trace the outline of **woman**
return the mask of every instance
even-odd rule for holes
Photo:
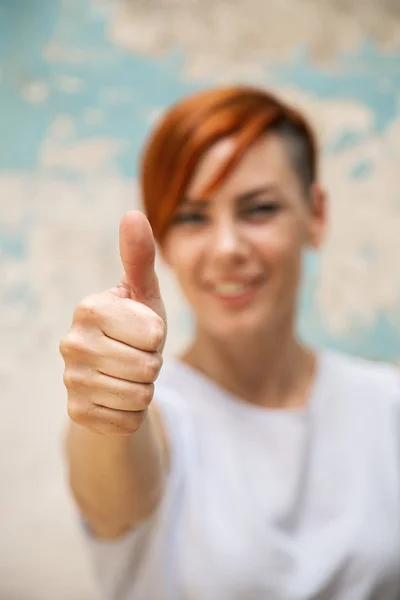
[[[120,253],[125,276],[117,287],[83,300],[76,308],[71,329],[61,343],[71,423],[67,444],[71,488],[84,518],[104,597],[115,600],[214,599],[323,600],[393,600],[400,596],[400,383],[394,368],[305,347],[295,335],[296,309],[303,251],[321,246],[326,223],[326,201],[317,179],[317,148],[311,128],[299,113],[265,91],[243,86],[206,91],[182,100],[168,112],[149,139],[142,161],[142,187],[146,216],[136,211],[125,214],[120,227]],[[165,312],[154,268],[155,239],[166,262],[173,270],[196,316],[193,342],[180,358],[161,367],[166,330]]]

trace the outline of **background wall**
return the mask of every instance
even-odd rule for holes
[[[89,600],[94,596],[89,566],[64,481],[60,439],[66,419],[58,341],[69,325],[74,304],[85,294],[111,286],[120,276],[117,248],[118,222],[124,211],[138,204],[135,177],[137,156],[146,132],[165,106],[185,93],[212,83],[249,81],[271,86],[304,109],[316,125],[324,149],[323,178],[331,197],[331,230],[321,258],[308,257],[300,323],[301,333],[313,342],[382,360],[400,360],[400,176],[400,6],[397,0],[228,0],[134,0],[130,2],[75,0],[0,0],[0,253],[0,388],[2,411],[0,425],[0,597],[5,600]],[[171,301],[177,290],[168,272],[160,270],[170,318],[169,354],[182,346],[190,331],[190,318],[183,304]]]

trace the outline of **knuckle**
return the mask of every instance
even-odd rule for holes
[[[79,423],[78,413],[77,412],[76,407],[69,402],[68,401],[67,408],[67,412],[70,419],[74,422]]]
[[[91,428],[96,428],[102,421],[101,408],[86,400],[83,397],[71,395],[69,398],[67,408],[68,414],[71,420],[80,425]]]
[[[139,429],[143,423],[147,413],[147,408],[130,414],[126,416],[120,424],[121,433],[133,433]]]
[[[145,381],[154,382],[157,378],[159,373],[162,366],[162,358],[160,353],[154,353],[147,356],[143,364],[144,377]]]
[[[77,389],[88,385],[89,381],[88,382],[88,377],[86,373],[79,369],[66,368],[64,371],[63,380],[65,387],[69,390]]]
[[[71,328],[67,335],[61,340],[60,345],[60,351],[64,359],[68,359],[77,355],[81,355],[87,348],[87,344],[83,335],[79,334]]]
[[[98,319],[100,313],[101,307],[100,294],[88,296],[81,300],[77,305],[74,312],[74,321],[79,322],[92,322]]]
[[[149,329],[148,336],[150,345],[155,349],[159,348],[163,342],[166,334],[166,327],[164,322],[162,318],[157,315],[156,314],[149,325]]]
[[[67,336],[66,336],[60,340],[59,345],[59,351],[62,357],[64,358],[68,355],[69,351],[69,344],[68,333]]]
[[[73,377],[71,372],[69,369],[65,369],[63,376],[63,381],[64,385],[67,389],[68,390],[72,389],[74,385],[73,382]]]
[[[108,434],[128,435],[138,430],[142,424],[147,413],[147,408],[133,412],[117,410],[102,407],[92,403],[77,395],[70,395],[68,399],[67,411],[70,419],[74,422],[97,433]]]
[[[93,330],[72,326],[70,330],[67,334],[60,342],[59,349],[66,366],[72,364],[84,367],[90,367],[97,364],[104,358],[104,354],[101,349],[102,339],[103,334],[97,335]]]
[[[151,402],[153,398],[154,392],[154,384],[143,384],[138,390],[135,394],[136,401],[140,407],[147,408]]]
[[[67,408],[67,412],[70,419],[75,422],[79,424],[85,423],[88,410],[88,405],[79,398],[74,396],[69,396],[68,401]]]

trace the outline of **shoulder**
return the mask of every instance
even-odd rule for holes
[[[353,395],[382,400],[394,401],[400,405],[400,370],[393,365],[352,356],[333,351],[328,351],[323,354],[325,365],[326,376],[330,379],[335,388],[343,392],[348,392]]]

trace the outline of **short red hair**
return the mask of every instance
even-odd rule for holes
[[[270,92],[249,86],[234,86],[206,90],[186,97],[170,108],[150,135],[142,155],[141,172],[141,179],[144,207],[157,241],[161,241],[188,186],[198,163],[203,154],[217,141],[232,135],[236,140],[236,149],[223,166],[215,179],[204,193],[210,193],[227,177],[246,151],[261,135],[282,124],[287,125],[306,142],[308,167],[312,181],[316,178],[317,164],[317,148],[314,133],[308,122],[297,110],[287,105]]]

